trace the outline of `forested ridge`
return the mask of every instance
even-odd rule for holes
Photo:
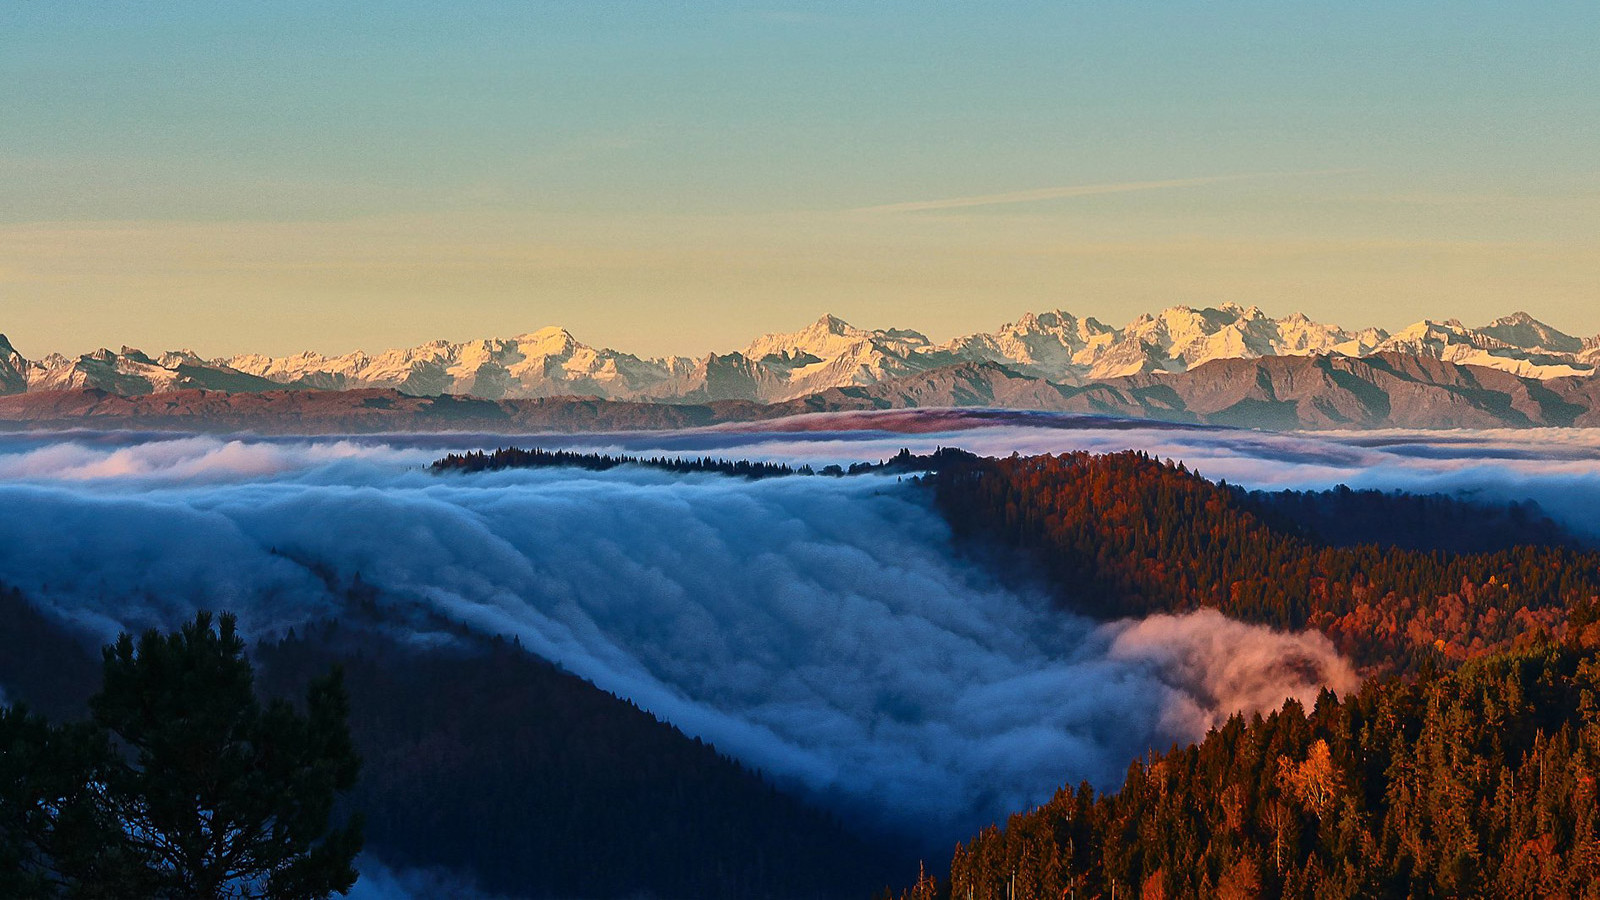
[[[678,474],[713,473],[754,479],[792,475],[796,470],[784,464],[747,460],[731,460],[709,457],[643,457],[620,454],[584,453],[536,448],[527,449],[508,447],[487,452],[475,451],[448,454],[433,463],[430,468],[435,472],[474,472],[537,468],[575,468],[591,471],[605,471],[622,466],[634,466],[657,469]]]
[[[1326,692],[1309,713],[1295,701],[1266,717],[1234,718],[1199,744],[1133,763],[1121,791],[1098,796],[1087,784],[1061,791],[1046,804],[986,830],[955,850],[948,884],[925,883],[908,896],[1009,900],[1068,897],[1249,898],[1600,897],[1600,808],[1596,801],[1596,777],[1600,775],[1600,663],[1592,650],[1544,645],[1470,661],[1452,672],[1370,681],[1355,695],[1341,700]]]
[[[1121,789],[1101,795],[1084,783],[957,846],[946,879],[923,876],[902,897],[983,900],[1072,897],[1211,898],[1600,897],[1600,627],[1595,624],[1600,558],[1529,505],[1485,505],[1449,498],[1348,491],[1253,493],[1203,479],[1183,466],[1132,453],[982,460],[927,479],[961,539],[1016,552],[1057,589],[1062,602],[1104,618],[1215,607],[1233,617],[1280,627],[1319,629],[1366,666],[1370,677],[1352,697],[1324,692],[1311,711],[1292,700],[1268,716],[1234,717],[1197,744],[1132,762]]]
[[[1520,528],[1516,511],[1490,512],[1491,531],[1501,540],[1527,533],[1535,542],[1465,554],[1375,542],[1352,543],[1346,527],[1336,543],[1319,537],[1315,529],[1325,513],[1294,519],[1300,508],[1346,507],[1377,519],[1417,505],[1417,500],[1366,492],[1284,496],[1255,496],[1136,451],[1098,456],[1085,453],[983,460],[943,471],[930,478],[940,506],[960,539],[1017,550],[1039,568],[1066,605],[1105,618],[1213,607],[1234,618],[1288,629],[1315,628],[1364,666],[1384,671],[1409,671],[1432,659],[1456,661],[1570,632],[1600,642],[1595,610],[1600,594],[1600,552],[1571,546],[1554,526],[1525,508],[1528,529]],[[1483,540],[1484,526],[1476,525],[1469,505],[1438,499],[1440,514],[1415,513],[1437,533],[1434,545]]]
[[[886,855],[831,816],[795,798],[696,738],[503,639],[486,639],[458,630],[455,643],[422,650],[369,629],[329,621],[255,648],[268,691],[296,683],[308,673],[339,664],[351,699],[350,728],[366,768],[350,799],[366,815],[368,848],[388,861],[467,874],[484,891],[505,896],[619,898],[645,896],[725,900],[859,896],[891,879]]]
[[[448,454],[429,466],[434,473],[495,471],[507,469],[572,468],[590,471],[605,471],[626,466],[654,469],[680,474],[710,473],[753,479],[789,476],[849,476],[869,474],[898,474],[934,472],[950,467],[970,464],[980,460],[976,455],[956,448],[939,448],[928,454],[914,454],[904,447],[896,455],[876,463],[859,462],[848,465],[832,464],[816,469],[809,465],[791,467],[785,464],[744,459],[732,460],[711,457],[643,456],[508,447],[489,451],[472,451]]]
[[[1329,490],[1255,490],[1243,495],[1244,507],[1261,516],[1270,527],[1297,532],[1313,540],[1337,546],[1381,545],[1406,549],[1460,553],[1489,552],[1522,545],[1582,548],[1583,543],[1547,516],[1531,501],[1494,503],[1441,494],[1422,494],[1402,491],[1352,490],[1342,485]]]

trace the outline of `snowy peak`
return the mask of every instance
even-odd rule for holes
[[[126,396],[195,388],[234,392],[252,392],[281,388],[280,384],[250,376],[216,362],[206,362],[190,351],[169,351],[155,358],[138,349],[125,346],[118,351],[102,348],[75,358],[55,354],[35,362],[23,362],[21,368],[26,376],[26,389],[30,391],[78,389],[92,388]]]
[[[239,356],[226,361],[232,368],[282,384],[325,389],[360,387],[390,388],[414,395],[464,394],[487,398],[581,395],[613,398],[631,396],[646,391],[688,364],[687,360],[647,360],[608,349],[598,350],[582,343],[564,328],[551,326],[511,338],[453,342],[436,340],[411,348],[391,350],[372,355],[356,352],[336,357],[307,353],[286,357]]]
[[[928,338],[914,331],[895,329],[869,331],[857,328],[831,314],[827,314],[800,331],[765,335],[750,343],[743,352],[746,357],[759,360],[770,356],[811,357],[820,360],[861,353],[863,347],[900,356],[929,345]]]
[[[1060,309],[1025,313],[991,331],[963,335],[937,345],[910,328],[863,329],[829,313],[795,331],[762,335],[739,351],[702,357],[642,358],[626,352],[584,344],[565,328],[550,326],[508,337],[455,342],[437,339],[413,347],[330,356],[308,351],[280,358],[249,354],[208,361],[189,349],[152,355],[131,347],[28,362],[0,335],[0,393],[93,387],[124,395],[197,387],[238,392],[283,388],[316,389],[387,388],[418,396],[457,394],[492,399],[573,395],[604,398],[695,402],[728,399],[780,402],[839,388],[857,389],[963,364],[1071,386],[1124,376],[1180,373],[1216,360],[1319,355],[1358,357],[1390,353],[1489,367],[1536,378],[1593,374],[1600,363],[1600,337],[1579,340],[1519,311],[1474,329],[1455,319],[1421,321],[1392,335],[1374,327],[1353,331],[1297,313],[1274,319],[1256,306],[1225,303],[1212,307],[1175,305],[1116,327]]]
[[[1511,347],[1548,353],[1580,354],[1585,348],[1585,343],[1582,339],[1568,335],[1534,318],[1525,312],[1519,311],[1496,320],[1477,330]]]
[[[1088,378],[1104,378],[1155,372],[1177,372],[1218,359],[1338,353],[1357,356],[1370,351],[1386,336],[1376,330],[1352,333],[1333,325],[1321,324],[1298,312],[1282,319],[1269,318],[1259,307],[1225,303],[1217,307],[1197,308],[1181,305],[1138,317],[1099,346],[1094,343],[1074,356],[1074,364],[1085,369]]]
[[[758,380],[768,385],[761,399],[787,400],[835,387],[869,385],[936,366],[940,364],[928,352],[932,343],[921,333],[905,329],[863,330],[829,313],[800,331],[765,335],[750,343],[739,356],[761,368]]]
[[[514,340],[518,351],[525,356],[556,356],[569,357],[579,349],[591,349],[579,343],[569,331],[559,326],[547,326],[536,331],[519,335]],[[477,342],[486,346],[492,342]]]
[[[1477,365],[1500,369],[1525,377],[1545,378],[1593,374],[1593,361],[1581,360],[1582,343],[1543,324],[1522,312],[1497,320],[1481,329],[1469,328],[1454,318],[1442,321],[1424,320],[1398,332],[1377,347],[1374,352],[1391,352],[1438,359],[1462,365]],[[1545,342],[1576,348],[1572,350],[1548,349],[1541,345]]]

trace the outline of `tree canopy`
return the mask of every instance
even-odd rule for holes
[[[360,763],[350,741],[342,677],[337,670],[310,683],[302,709],[283,699],[262,703],[233,616],[201,613],[175,633],[125,634],[104,650],[102,690],[90,700],[90,721],[56,726],[20,707],[0,710],[0,886],[9,897],[261,898],[310,900],[348,891],[358,877],[352,863],[362,844],[358,819],[334,826],[335,802],[355,782]]]

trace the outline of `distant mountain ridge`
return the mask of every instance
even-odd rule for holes
[[[28,361],[0,334],[0,394],[93,388],[125,396],[193,388],[252,393],[291,388],[323,390],[391,389],[415,396],[460,395],[492,400],[568,396],[697,403],[731,399],[777,404],[837,388],[862,387],[965,364],[994,364],[1026,377],[1074,388],[1113,378],[1183,372],[1216,360],[1296,356],[1368,357],[1393,353],[1495,369],[1540,380],[1593,374],[1600,363],[1600,336],[1586,339],[1568,335],[1520,311],[1473,329],[1456,320],[1426,320],[1393,334],[1374,328],[1351,331],[1297,314],[1272,319],[1258,308],[1226,303],[1214,308],[1179,306],[1140,316],[1119,329],[1060,310],[1028,314],[991,332],[974,333],[936,344],[920,332],[904,329],[861,329],[828,314],[800,331],[762,335],[740,350],[701,357],[648,358],[584,344],[563,328],[549,327],[513,337],[459,342],[435,341],[411,348],[330,356],[309,352],[283,357],[250,354],[207,360],[186,349],[153,357],[132,348]]]
[[[491,400],[458,395],[412,396],[392,389],[312,390],[282,388],[259,393],[196,389],[127,396],[98,389],[39,391],[0,397],[0,428],[63,428],[102,427],[194,431],[252,431],[289,434],[470,431],[501,433],[657,430],[772,420],[808,414],[956,407],[1046,411],[1137,420],[1277,429],[1600,427],[1600,377],[1570,376],[1542,380],[1495,369],[1397,353],[1381,353],[1369,357],[1291,356],[1215,360],[1180,373],[1127,375],[1072,386],[1024,375],[994,362],[965,362],[863,385],[847,385],[768,405],[745,399],[671,403],[572,396]]]

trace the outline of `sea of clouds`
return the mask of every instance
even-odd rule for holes
[[[1140,448],[1244,485],[1404,487],[1536,500],[1569,526],[1595,535],[1600,435],[1594,432],[1293,435],[1114,423],[1036,414],[901,413],[804,418],[767,426],[634,435],[529,436],[447,435],[299,439],[79,433],[0,436],[0,578],[94,636],[179,620],[198,607],[233,610],[256,635],[339,612],[320,568],[376,585],[387,602],[421,604],[486,633],[517,635],[525,646],[858,819],[932,839],[952,839],[1081,779],[1112,788],[1134,756],[1196,738],[1234,712],[1274,709],[1289,695],[1310,702],[1322,685],[1349,691],[1358,679],[1324,639],[1237,623],[1211,612],[1103,624],[1048,607],[1040,593],[1005,582],[952,552],[949,531],[918,486],[889,477],[746,480],[634,470],[588,473],[565,470],[433,475],[423,467],[444,451],[515,444],[844,464],[953,444],[987,454]]]

